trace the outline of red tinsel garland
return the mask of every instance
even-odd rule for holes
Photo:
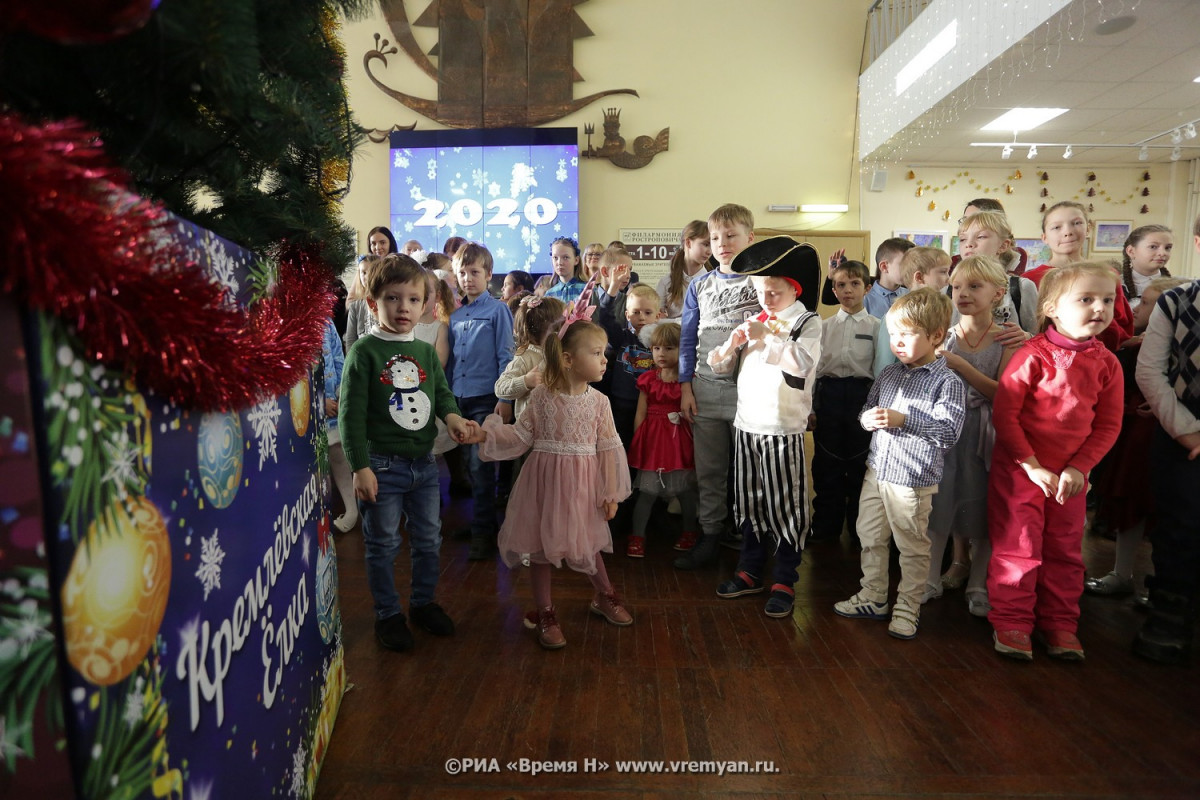
[[[13,114],[0,114],[0,286],[30,307],[49,312],[65,320],[79,335],[88,358],[120,367],[142,388],[191,410],[231,410],[286,392],[303,377],[321,350],[325,323],[334,302],[329,275],[312,253],[285,245],[280,247],[278,280],[271,295],[245,311],[226,301],[226,289],[208,277],[195,263],[188,262],[166,229],[169,217],[159,205],[126,194],[127,178],[108,163],[97,136],[78,122],[55,122],[32,126]]]

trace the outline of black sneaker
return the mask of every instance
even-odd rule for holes
[[[400,613],[375,622],[375,631],[376,637],[382,646],[393,651],[403,652],[413,649],[413,637],[407,626],[404,614]]]
[[[430,603],[416,607],[411,607],[409,613],[414,625],[435,636],[452,636],[455,631],[454,623],[437,603]]]

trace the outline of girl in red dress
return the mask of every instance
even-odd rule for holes
[[[642,374],[637,382],[640,393],[634,423],[635,432],[629,451],[629,465],[639,470],[636,483],[640,493],[633,512],[632,527],[626,550],[627,557],[644,557],[645,532],[654,501],[659,496],[679,498],[684,529],[674,548],[681,551],[690,550],[696,541],[696,514],[697,490],[693,456],[694,452],[691,428],[680,412],[681,392],[678,376],[680,325],[674,322],[663,322],[644,327],[641,336],[651,350],[655,369]]]

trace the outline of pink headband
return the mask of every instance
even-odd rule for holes
[[[574,301],[568,304],[564,312],[563,321],[558,331],[558,339],[563,340],[569,327],[576,321],[590,321],[596,307],[589,304],[595,283],[594,275],[587,283],[578,298]]]

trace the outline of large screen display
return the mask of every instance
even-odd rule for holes
[[[399,244],[414,238],[428,251],[440,251],[446,239],[457,236],[484,244],[492,253],[497,274],[516,269],[542,273],[550,271],[549,242],[560,236],[579,237],[578,188],[578,136],[575,128],[400,131],[390,134],[390,225]]]

